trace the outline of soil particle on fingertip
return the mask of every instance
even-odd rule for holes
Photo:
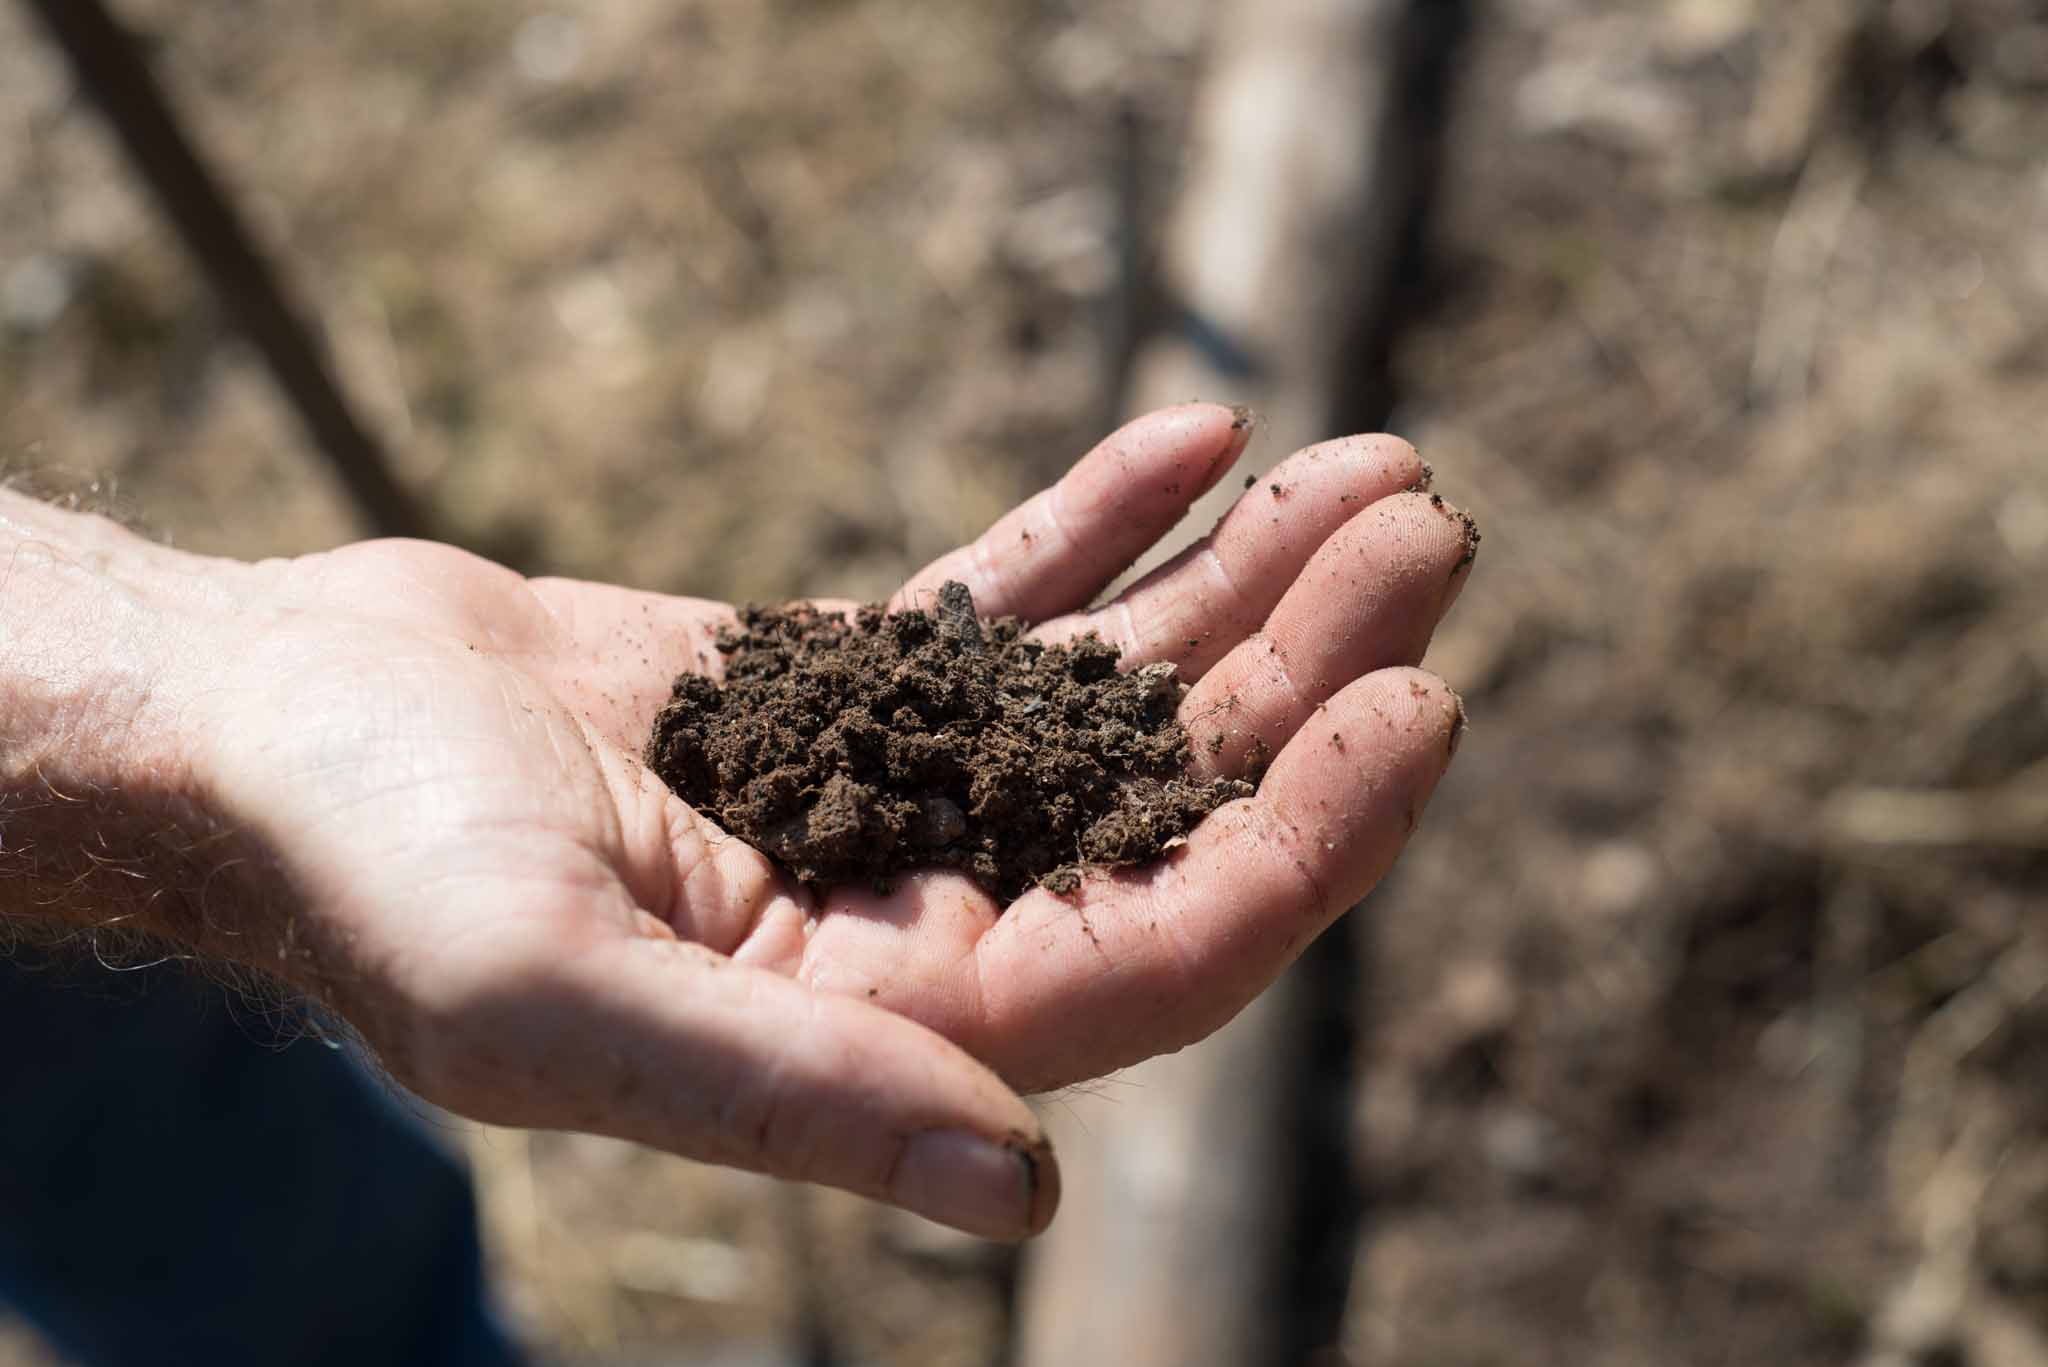
[[[723,687],[695,673],[677,678],[647,747],[647,762],[678,795],[812,885],[863,883],[885,891],[904,870],[931,867],[959,869],[1006,902],[1037,882],[1062,895],[1080,887],[1080,866],[1138,864],[1159,854],[1217,806],[1253,792],[1250,782],[1187,779],[1188,740],[1175,714],[1185,690],[1169,663],[1119,673],[1117,649],[1092,635],[1058,646],[1027,639],[1017,619],[979,620],[966,586],[948,582],[930,611],[863,608],[851,619],[803,605],[747,608],[717,642],[727,661]]]
[[[1460,525],[1464,544],[1461,556],[1452,569],[1453,575],[1474,561],[1483,537],[1476,520],[1469,514],[1450,504],[1438,493],[1431,493],[1430,498],[1431,506]]]

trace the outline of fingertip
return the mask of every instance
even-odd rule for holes
[[[982,1238],[1013,1243],[1039,1234],[1048,1226],[1059,1201],[1059,1172],[1049,1141],[1036,1128],[995,1139],[962,1130],[930,1130],[907,1140],[889,1186],[887,1199],[915,1213]]]
[[[1357,463],[1375,490],[1388,491],[1426,492],[1431,487],[1434,472],[1411,443],[1401,437],[1385,433],[1367,433],[1344,436],[1306,448],[1304,454],[1310,456],[1337,454]]]
[[[1384,681],[1385,690],[1398,697],[1405,695],[1412,705],[1416,722],[1441,735],[1447,749],[1465,724],[1465,708],[1462,698],[1450,684],[1434,671],[1418,666],[1389,668],[1371,677]]]
[[[1239,403],[1228,406],[1231,417],[1230,431],[1231,437],[1227,448],[1228,458],[1219,469],[1220,473],[1234,463],[1248,447],[1257,430],[1259,419],[1255,411],[1248,404]]]
[[[1380,502],[1375,510],[1385,518],[1399,521],[1404,529],[1415,532],[1414,543],[1420,548],[1439,553],[1452,564],[1464,562],[1477,524],[1464,512],[1433,490],[1409,487],[1396,491]]]
[[[1422,748],[1434,746],[1448,754],[1452,737],[1462,728],[1465,712],[1462,698],[1439,674],[1421,666],[1396,666],[1376,671],[1352,686],[1369,689],[1375,696],[1376,710],[1389,716],[1394,724],[1416,735]],[[1346,710],[1351,710],[1349,700],[1345,698]]]
[[[1341,582],[1358,584],[1358,570],[1351,558],[1362,557],[1371,567],[1366,592],[1397,592],[1411,605],[1413,617],[1406,662],[1419,661],[1431,635],[1463,587],[1476,554],[1479,532],[1471,517],[1436,493],[1414,488],[1398,491],[1359,514],[1320,551],[1310,569],[1322,568]],[[1314,632],[1318,616],[1312,600],[1294,598],[1306,585],[1312,593],[1318,581],[1307,573],[1274,613],[1275,629],[1285,637],[1296,622]]]
[[[1388,433],[1367,434],[1362,440],[1377,456],[1384,467],[1400,480],[1402,487],[1410,491],[1427,491],[1433,483],[1434,471],[1422,458],[1417,448],[1404,438]]]
[[[1228,405],[1210,401],[1193,401],[1149,412],[1123,425],[1111,440],[1114,446],[1145,454],[1166,447],[1190,462],[1199,462],[1199,483],[1185,490],[1186,502],[1210,488],[1243,455],[1256,429],[1256,415],[1246,405]]]
[[[1369,805],[1400,813],[1400,835],[1412,829],[1449,765],[1466,725],[1463,700],[1440,676],[1423,668],[1402,666],[1378,670],[1352,683],[1312,714],[1277,757],[1261,789],[1261,796],[1286,807],[1301,808],[1299,815],[1321,817],[1306,810],[1330,792],[1353,788],[1371,796]]]
[[[1425,668],[1409,667],[1381,671],[1374,679],[1384,678],[1383,691],[1398,704],[1404,699],[1409,709],[1406,721],[1401,724],[1406,733],[1409,777],[1412,786],[1405,810],[1404,823],[1411,831],[1450,765],[1468,722],[1463,698],[1441,676]]]
[[[1412,490],[1427,490],[1433,482],[1434,471],[1422,458],[1416,447],[1404,438],[1388,433],[1368,434],[1363,440],[1381,459],[1387,468],[1403,477],[1403,487]]]
[[[1026,1168],[1030,1197],[1025,1237],[1034,1237],[1044,1232],[1057,1212],[1062,1196],[1062,1184],[1060,1167],[1050,1139],[1041,1132],[1013,1136],[1012,1147]]]
[[[1427,498],[1432,509],[1450,525],[1459,539],[1461,554],[1453,570],[1461,570],[1473,562],[1483,538],[1478,522],[1469,512],[1448,500],[1440,493],[1424,489],[1408,491]]]
[[[1457,752],[1469,727],[1469,714],[1461,694],[1453,690],[1451,695],[1455,708],[1455,715],[1452,721],[1446,744],[1446,767],[1450,760],[1455,758]]]
[[[1478,521],[1467,511],[1432,492],[1430,496],[1433,508],[1452,524],[1459,538],[1460,555],[1451,568],[1440,616],[1453,605],[1470,579],[1483,537]]]

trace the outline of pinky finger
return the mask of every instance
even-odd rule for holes
[[[1036,891],[1017,902],[981,941],[977,954],[983,1025],[962,1040],[1012,1082],[1033,1091],[1090,1077],[1199,1040],[1236,1015],[1339,915],[1365,897],[1397,858],[1448,764],[1463,726],[1462,705],[1445,682],[1422,670],[1394,667],[1352,682],[1302,725],[1271,766],[1256,795],[1216,810],[1189,835],[1188,845],[1154,869],[1123,870],[1083,884],[1077,902]]]

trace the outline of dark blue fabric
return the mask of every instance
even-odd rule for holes
[[[276,1028],[171,965],[117,974],[89,965],[0,960],[0,1297],[85,1367],[236,1367],[257,1364],[507,1367],[522,1360],[491,1318],[483,1285],[472,1193],[466,1175],[383,1087],[339,1052],[310,1039],[287,1045]]]

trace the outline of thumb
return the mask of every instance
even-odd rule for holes
[[[817,994],[786,978],[732,961],[694,944],[661,938],[607,937],[567,959],[537,955],[523,970],[496,972],[415,1035],[406,1070],[429,1100],[492,1123],[583,1130],[633,1140],[688,1157],[850,1190],[982,1237],[1014,1241],[1043,1231],[1059,1201],[1059,1174],[1051,1148],[1034,1113],[995,1074],[931,1030],[864,1002]]]

